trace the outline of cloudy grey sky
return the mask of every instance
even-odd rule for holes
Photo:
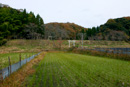
[[[116,18],[126,16],[130,16],[130,0],[0,0],[0,3],[9,5],[10,6],[14,8],[21,9],[27,8],[25,9],[29,12],[31,11],[35,13],[36,14],[40,14],[43,19],[45,23],[54,22],[72,22],[87,28],[89,27],[98,26],[105,23],[108,19],[112,18]]]

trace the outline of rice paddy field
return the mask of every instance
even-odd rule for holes
[[[125,61],[100,57],[84,55],[71,53],[64,53],[58,52],[60,53],[47,53],[42,61],[34,67],[34,68],[36,72],[32,75],[28,76],[22,85],[22,86],[31,87],[130,87],[130,63],[129,61]]]
[[[84,55],[71,53],[67,53],[59,52],[60,49],[61,50],[65,51],[69,49],[68,42],[67,40],[61,40],[63,41],[55,40],[19,40],[15,39],[17,40],[11,40],[9,41],[4,45],[0,47],[0,70],[3,68],[8,67],[9,65],[8,57],[10,56],[11,60],[11,64],[13,64],[19,61],[19,56],[21,52],[21,56],[22,60],[31,56],[36,53],[48,50],[51,51],[58,51],[57,53],[48,52],[45,56],[41,55],[39,55],[43,57],[39,59],[40,63],[38,61],[35,66],[29,70],[31,71],[25,69],[23,72],[27,73],[33,73],[31,74],[26,74],[28,75],[23,77],[27,79],[18,80],[23,82],[19,83],[22,87],[130,87],[130,61],[127,61],[112,59],[104,57],[90,56],[86,54]],[[122,41],[96,41],[84,40],[84,47],[89,48],[107,48],[114,47],[119,48],[117,47],[124,48],[130,48],[130,44],[126,42]],[[6,86],[8,87],[20,87],[18,86],[13,86],[17,84],[17,80],[15,84],[14,80],[12,83],[12,79],[16,80],[14,79],[18,76],[17,75],[13,77],[13,74],[12,77],[11,76],[3,81],[7,83],[2,85],[8,85]],[[76,47],[81,47],[81,41],[77,39],[76,43]],[[21,74],[18,69],[14,74],[16,73]],[[6,80],[11,79],[10,82]],[[70,46],[73,46],[72,42]],[[31,65],[32,67],[33,65],[33,61]],[[3,87],[7,87],[5,86],[3,86],[1,86]],[[24,66],[28,67],[27,65]],[[9,84],[11,83],[12,85]]]
[[[4,54],[0,54],[0,69],[2,69],[9,66],[9,61],[8,57],[10,57],[11,64],[12,64],[16,63],[20,61],[20,54],[21,56],[21,60],[26,59],[24,58],[29,58],[31,56],[35,54],[36,53],[6,53]]]

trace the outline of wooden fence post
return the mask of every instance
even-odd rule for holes
[[[11,74],[11,64],[10,55],[8,58],[9,62],[9,66],[8,71],[9,70],[9,74]],[[10,68],[10,71],[9,69],[9,68]]]
[[[19,55],[20,66],[21,68],[21,52]]]
[[[2,67],[0,74],[0,82],[3,81],[3,65],[4,64],[0,63],[0,67]],[[3,62],[2,60],[1,62]]]
[[[10,74],[9,67],[11,66],[8,66],[8,77]]]
[[[27,62],[27,53],[26,55],[26,64]]]
[[[0,82],[3,81],[3,70],[1,70],[0,75]]]

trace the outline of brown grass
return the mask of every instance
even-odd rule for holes
[[[69,49],[69,44],[67,40],[61,40],[63,41],[57,40],[27,40],[21,39],[17,39],[15,40],[11,40],[9,41],[4,45],[0,47],[0,54],[5,53],[11,53],[26,52],[40,52],[46,50],[65,50]],[[84,47],[92,49],[93,48],[114,48],[112,47],[117,48],[115,47],[120,48],[130,48],[130,44],[124,41],[103,41],[105,40],[98,41],[88,40],[84,40]],[[76,40],[76,47],[81,47],[81,40]],[[71,45],[72,47],[72,42]]]
[[[95,56],[107,57],[110,58],[123,60],[130,61],[130,56],[126,54],[117,54],[104,52],[97,51],[93,50],[79,49],[71,49],[72,52],[81,54],[85,54]]]
[[[4,80],[5,81],[0,82],[0,87],[21,87],[21,85],[24,81],[27,76],[32,74],[36,71],[33,69],[34,64],[35,65],[43,59],[45,54],[47,53],[45,52],[43,52],[35,58],[25,65],[20,69],[16,72],[15,72],[10,76]]]

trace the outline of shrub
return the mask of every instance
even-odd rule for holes
[[[74,49],[72,50],[71,48],[72,52],[82,54],[84,54],[96,56],[108,57],[111,58],[125,60],[130,61],[130,55],[124,54],[117,54],[111,53],[107,53],[107,51],[105,52],[101,52],[94,50],[78,49]]]
[[[3,37],[0,37],[0,40],[3,40]]]
[[[72,47],[68,49],[68,51],[72,51],[78,47]]]
[[[4,40],[0,40],[0,46],[4,45],[7,41],[7,39],[2,39]]]

